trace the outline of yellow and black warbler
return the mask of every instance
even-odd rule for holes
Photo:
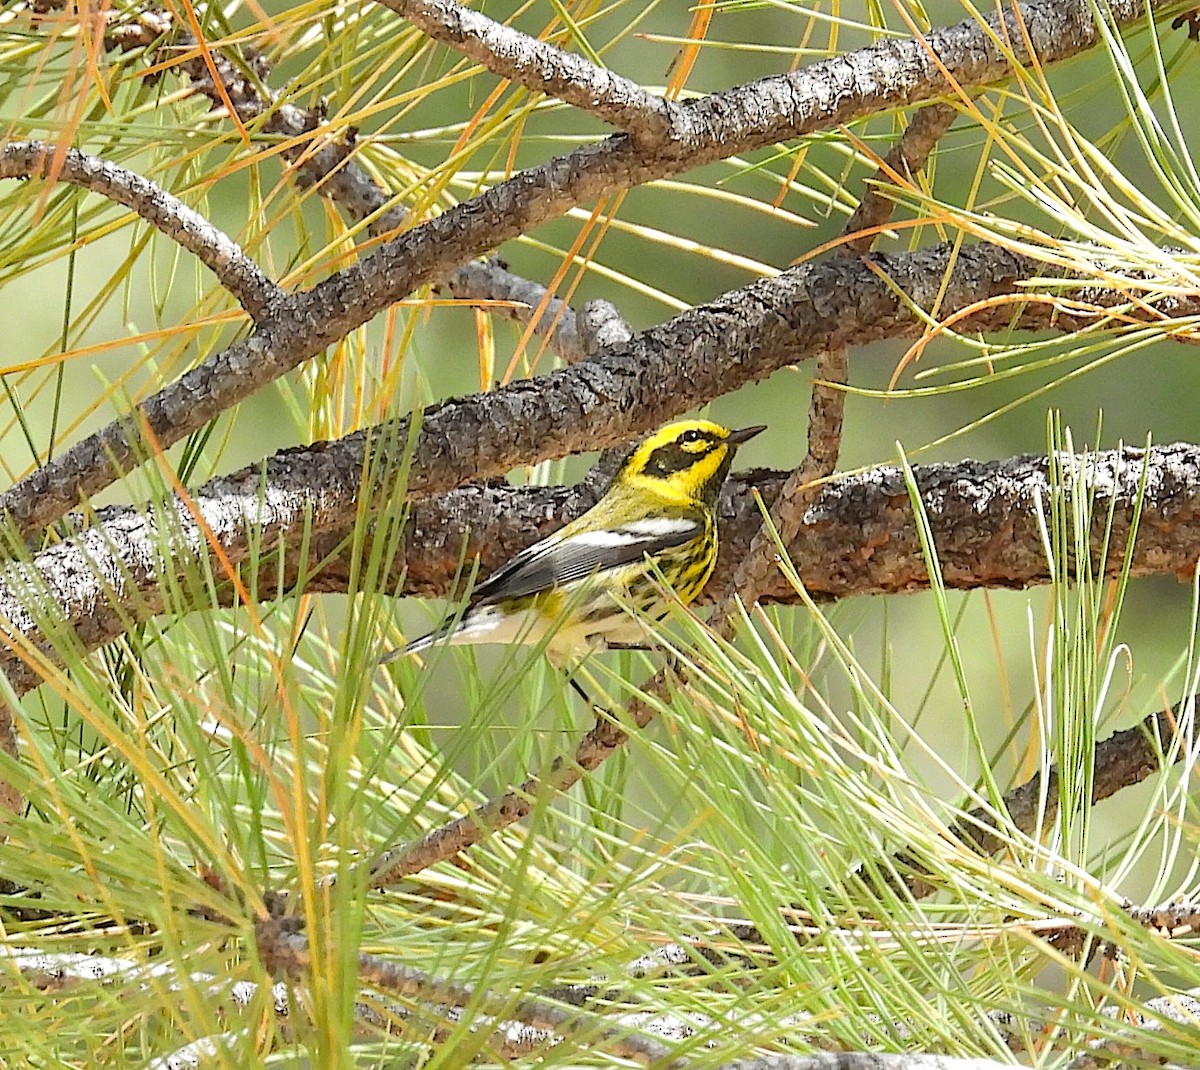
[[[384,656],[383,661],[422,651],[435,644],[541,643],[552,659],[562,664],[592,649],[639,643],[645,632],[626,607],[655,620],[667,613],[666,595],[653,569],[663,577],[684,604],[697,598],[714,570],[718,550],[715,505],[737,447],[765,429],[761,425],[733,431],[703,419],[673,422],[642,440],[627,455],[601,499],[581,517],[514,556],[474,590],[470,606],[460,617],[453,615],[436,630]]]

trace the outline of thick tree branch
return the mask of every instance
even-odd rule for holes
[[[801,266],[729,293],[574,366],[487,393],[440,403],[424,410],[412,457],[408,491],[416,498],[442,492],[468,481],[498,476],[514,466],[621,443],[679,414],[826,349],[920,334],[926,325],[915,309],[938,309],[943,316],[966,312],[997,296],[1020,298],[1022,279],[1044,276],[1045,268],[1034,260],[991,246],[938,248],[859,261],[843,258]],[[152,435],[165,448],[180,426],[202,426],[221,413],[229,394],[272,379],[287,345],[275,341],[300,336],[305,318],[277,318],[275,323],[226,351],[224,360],[194,369],[167,391],[148,400],[140,410]],[[123,426],[111,424],[0,496],[0,505],[23,535],[36,531],[75,506],[75,494],[99,491],[114,475],[109,458],[139,459]],[[1092,326],[1099,320],[1098,308],[1127,306],[1130,299],[1115,289],[1086,289],[1074,294],[1083,312],[1069,313],[1060,302],[1014,306],[994,301],[956,323],[960,330]],[[327,493],[357,502],[363,453],[370,442],[406,442],[410,425],[405,421],[359,432],[323,447]],[[1200,301],[1171,298],[1152,311],[1140,304],[1130,315],[1147,319],[1184,314]],[[276,482],[289,454],[266,461],[268,483]],[[257,484],[258,466],[229,476],[233,482]]]
[[[869,262],[841,259],[797,267],[773,279],[761,280],[684,314],[582,364],[499,390],[440,403],[425,410],[411,460],[408,488],[411,497],[429,496],[465,482],[499,476],[511,468],[587,449],[621,444],[675,416],[825,350],[921,333],[926,325],[915,309],[937,309],[948,317],[1000,295],[1021,295],[1021,280],[1045,269],[1034,261],[991,246],[954,251],[944,246],[915,253],[873,257]],[[394,426],[360,432],[322,447],[323,495],[340,494],[345,503],[357,502],[363,453],[369,442],[405,442],[410,430],[407,420]],[[1062,330],[1096,323],[1097,313],[1072,314],[1053,305],[1010,306],[999,302],[959,321],[963,330],[1055,326]],[[1127,304],[1128,298],[1115,290],[1084,290],[1075,299],[1088,310]],[[265,463],[269,484],[292,463],[286,452]],[[1181,315],[1200,307],[1200,298],[1174,301],[1161,314]],[[258,481],[258,467],[228,477],[236,482]]]
[[[652,145],[665,137],[672,127],[677,105],[641,88],[638,84],[573,53],[566,52],[450,0],[376,0],[432,37],[480,64],[494,74],[570,104],[628,132],[639,145]]]
[[[1031,41],[1041,64],[1071,57],[1100,41],[1088,2],[1026,4],[985,26],[972,21],[932,32],[923,39],[889,41],[680,106],[681,119],[669,144],[643,154],[628,135],[617,136],[530,169],[384,244],[369,256],[308,291],[282,300],[269,323],[252,337],[215,356],[139,406],[139,417],[165,449],[252,393],[312,357],[396,301],[500,243],[516,237],[586,201],[709,162],[861,118],[885,108],[911,104],[1005,77],[1014,62],[1028,62],[1024,41]],[[0,506],[24,532],[40,529],[132,468],[138,458],[130,421],[119,421],[84,440],[1,497]],[[652,420],[618,410],[605,397],[606,382],[583,381],[569,398],[555,396],[550,376],[538,383],[544,429],[551,408],[555,425],[581,408],[588,414],[588,432],[607,422],[610,444],[659,422],[665,407],[659,392]],[[413,483],[418,494],[444,490],[474,473],[434,479],[424,461],[448,456],[443,430],[430,427],[427,413]],[[1143,17],[1147,6],[1133,0],[1116,0],[1109,8],[1117,25],[1126,25]],[[543,456],[561,455],[579,444],[559,429]],[[484,472],[490,474],[501,457],[513,457],[515,443],[496,443],[493,456],[484,455]],[[692,396],[677,412],[715,396],[710,385],[707,397]],[[1014,41],[1012,55],[999,42]],[[508,438],[504,427],[487,428]],[[626,362],[619,375],[634,371]],[[513,396],[500,404],[511,409]]]
[[[44,679],[17,652],[24,644],[52,656],[53,646],[42,633],[45,620],[56,620],[90,651],[162,609],[163,545],[167,540],[180,560],[170,565],[172,576],[186,573],[186,556],[207,551],[192,511],[177,503],[152,511],[106,510],[99,523],[0,575],[0,617],[12,623],[0,666],[22,693]],[[287,552],[281,577],[277,555],[264,552],[257,577],[243,577],[260,591],[288,590],[303,575],[305,591],[347,591],[354,570],[344,543],[351,529],[352,501],[329,489],[330,468],[324,450],[281,454],[277,482],[215,480],[194,494],[194,506],[226,558],[237,565],[249,559],[251,545],[297,547],[317,528],[307,561]],[[1001,461],[918,466],[914,471],[931,523],[946,584],[956,589],[1021,588],[1049,582],[1036,502],[1050,493],[1046,458],[1024,457]],[[926,589],[928,578],[901,468],[884,466],[826,482],[808,505],[787,550],[810,594],[821,600]],[[386,590],[426,596],[448,596],[465,554],[479,557],[482,576],[594,503],[595,489],[590,487],[542,487],[472,486],[413,505],[402,548],[380,581]],[[1177,445],[1096,453],[1089,458],[1088,480],[1095,497],[1093,540],[1099,547],[1110,502],[1114,509],[1109,566],[1121,560],[1144,467],[1148,487],[1133,559],[1133,574],[1190,576],[1200,553],[1200,446]],[[720,501],[721,554],[710,591],[726,590],[762,521],[752,490],[773,505],[788,475],[757,471],[729,482]],[[757,595],[761,601],[793,601],[794,593],[775,569]],[[36,607],[45,619],[34,619],[28,606]]]
[[[91,191],[128,208],[202,261],[255,321],[261,321],[281,291],[233,241],[206,218],[148,180],[120,166],[70,148],[61,149],[36,140],[0,145],[0,178],[21,178],[36,177],[67,182]]]

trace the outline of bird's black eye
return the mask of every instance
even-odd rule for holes
[[[710,435],[701,429],[690,428],[678,434],[673,444],[674,448],[689,457],[696,458],[703,456],[712,450],[715,444]]]

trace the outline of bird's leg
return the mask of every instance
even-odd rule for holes
[[[595,702],[590,697],[587,692],[575,677],[575,673],[582,664],[582,659],[569,668],[563,667],[568,673],[568,682],[585,703],[598,717],[611,717],[611,711]],[[642,643],[625,643],[608,641],[603,648],[610,651],[634,651],[649,652],[654,651],[655,647]]]
[[[587,691],[577,679],[576,674],[583,664],[583,660],[579,659],[572,664],[559,664],[559,668],[566,674],[567,680],[571,687],[583,700],[585,704],[598,718],[610,716],[610,711],[593,701]]]
[[[587,706],[598,713],[602,713],[607,714],[608,711],[596,704],[590,697],[588,693],[572,674],[568,678],[568,683],[583,700]]]
[[[594,702],[586,690],[579,682],[576,677],[584,662],[586,655],[582,656],[577,652],[567,653],[550,648],[545,651],[546,660],[556,669],[564,675],[568,684],[582,699],[587,707],[599,716],[605,716],[608,712]]]

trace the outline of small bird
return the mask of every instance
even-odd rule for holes
[[[436,644],[546,643],[546,653],[555,664],[566,665],[588,651],[638,643],[644,637],[643,627],[626,606],[652,619],[662,619],[668,611],[667,598],[650,562],[685,605],[698,597],[714,570],[718,549],[715,505],[737,448],[766,428],[760,425],[732,431],[706,420],[694,419],[671,423],[641,441],[628,453],[602,497],[590,510],[558,531],[523,550],[476,587],[465,613],[449,617],[436,630],[384,655],[382,662],[423,651]]]

